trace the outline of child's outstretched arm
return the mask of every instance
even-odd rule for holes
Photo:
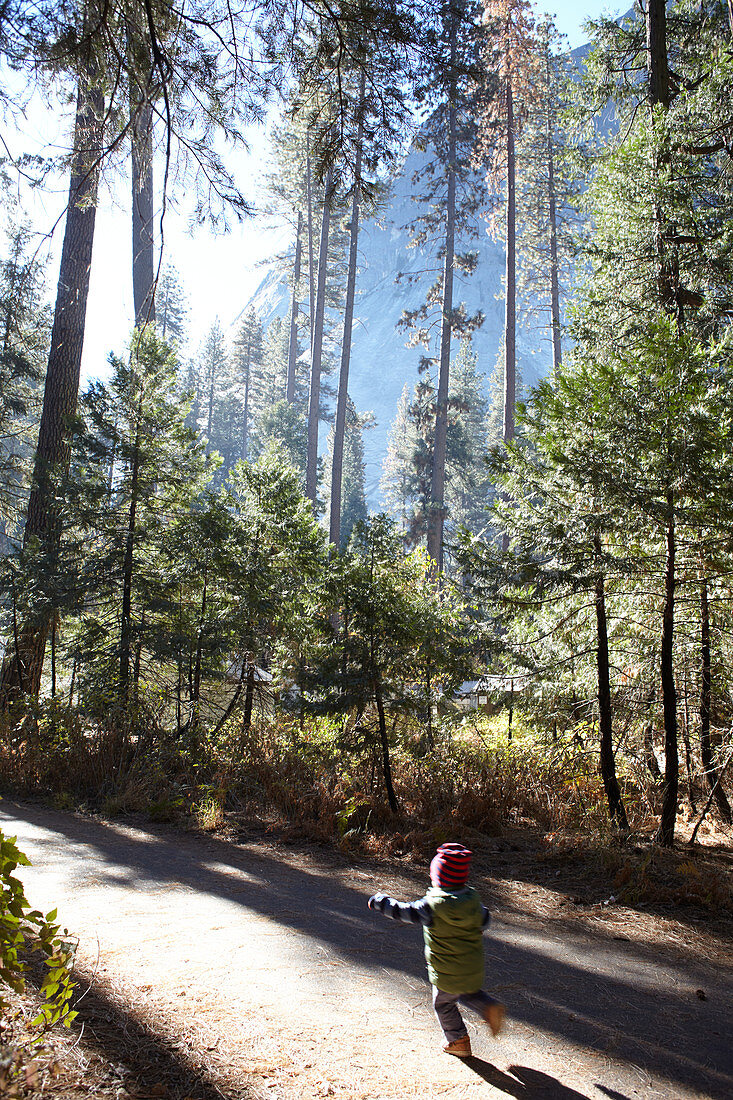
[[[401,902],[381,893],[368,898],[368,907],[398,921],[419,924],[430,926],[433,922],[432,910],[424,898],[410,904]]]

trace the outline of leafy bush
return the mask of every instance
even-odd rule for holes
[[[15,838],[6,838],[0,830],[0,1094],[8,1096],[18,1095],[18,1082],[32,1079],[33,1055],[37,1054],[47,1030],[57,1022],[69,1026],[77,1014],[69,1007],[74,985],[71,976],[75,947],[67,941],[67,931],[61,931],[55,910],[45,915],[33,909],[25,896],[22,883],[14,873],[19,866],[29,866],[29,861],[16,845]],[[42,956],[44,971],[40,987],[41,1003],[36,1016],[26,1023],[18,1009],[11,1004],[7,990],[23,993],[28,965],[27,956],[33,952]]]

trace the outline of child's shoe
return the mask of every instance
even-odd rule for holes
[[[486,1007],[484,1014],[484,1018],[491,1030],[494,1037],[496,1037],[502,1029],[504,1022],[506,1013],[505,1006],[499,1002],[494,1002]]]
[[[464,1059],[471,1057],[472,1052],[471,1050],[470,1037],[467,1035],[448,1043],[443,1048],[443,1052]]]

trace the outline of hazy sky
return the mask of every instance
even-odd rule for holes
[[[186,218],[171,211],[166,215],[165,226],[166,255],[172,257],[192,307],[192,345],[196,347],[217,316],[226,333],[264,273],[255,265],[273,252],[273,232],[264,230],[260,222],[250,220],[227,234],[213,236],[205,227],[189,234]],[[123,353],[132,320],[132,305],[128,185],[119,182],[105,189],[98,214],[82,371],[85,378],[106,374],[106,362],[110,352]],[[549,0],[537,4],[538,15],[554,8],[558,29],[566,35],[571,48],[584,43],[583,22],[603,12],[616,15],[627,9],[630,4],[615,6],[601,0]],[[249,184],[261,173],[262,157],[261,149],[256,157],[241,160],[241,173],[248,178],[244,191],[251,193]],[[53,285],[57,265],[52,264],[49,273]],[[54,234],[58,241],[63,230],[63,221]],[[49,220],[53,204],[48,203]]]

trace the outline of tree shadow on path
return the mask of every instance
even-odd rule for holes
[[[256,1095],[246,1082],[232,1091],[230,1087],[225,1091],[207,1070],[198,1064],[194,1050],[188,1058],[165,1033],[137,1015],[134,1010],[120,1004],[117,997],[109,996],[98,979],[87,987],[74,1006],[78,1014],[70,1030],[79,1037],[77,1043],[83,1039],[82,1065],[96,1053],[104,1062],[104,1096],[121,1095],[140,1098],[165,1097],[169,1100],[243,1100]],[[36,967],[31,977],[31,983],[38,990],[41,975]],[[91,1089],[86,1073],[80,1087],[86,1095]],[[58,1096],[58,1091],[51,1086],[51,1095]],[[93,1068],[88,1075],[96,1082]],[[71,1086],[74,1097],[78,1091]]]
[[[41,863],[66,866],[73,857],[70,888],[83,887],[88,875],[104,885],[128,887],[143,894],[160,892],[162,886],[219,898],[241,908],[244,922],[248,911],[293,932],[291,966],[322,974],[324,957],[341,965],[348,980],[358,983],[361,975],[387,972],[382,981],[395,984],[403,974],[418,994],[425,977],[419,929],[389,922],[367,911],[366,898],[378,885],[383,869],[337,867],[332,857],[310,853],[301,863],[259,846],[255,848],[158,827],[124,826],[7,802],[0,807],[0,824],[5,816],[29,823],[51,833],[33,839]],[[733,990],[725,972],[702,971],[698,964],[654,965],[636,953],[633,942],[601,947],[591,935],[524,933],[510,929],[487,939],[488,984],[508,1005],[510,1015],[530,1032],[539,1052],[548,1034],[604,1059],[604,1076],[615,1084],[612,1065],[639,1067],[663,1080],[686,1085],[699,1097],[729,1100],[733,1094],[733,1053],[725,1020],[733,1014]],[[703,1002],[694,993],[704,980],[707,995]],[[364,879],[363,889],[353,884],[355,875]],[[353,881],[339,882],[339,870]]]

